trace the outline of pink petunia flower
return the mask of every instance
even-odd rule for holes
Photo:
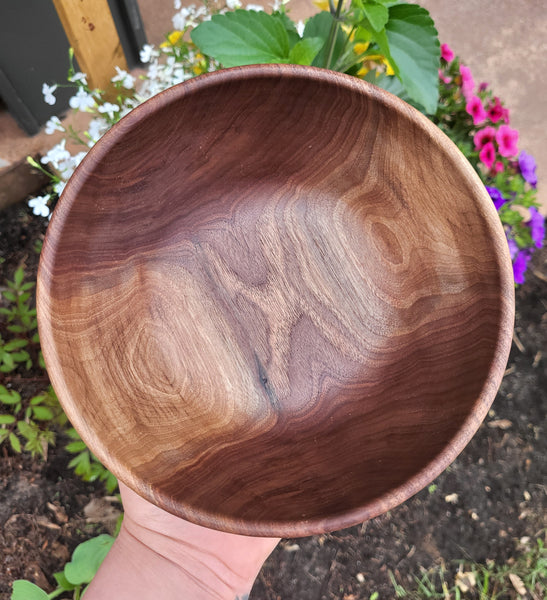
[[[454,53],[447,43],[445,43],[441,45],[441,58],[445,60],[447,62],[451,62],[454,58]]]
[[[439,77],[442,82],[446,84],[450,83],[452,80],[452,78],[447,75],[444,75],[443,71],[439,69],[438,74],[439,72]]]
[[[494,123],[496,123],[503,118],[504,114],[504,110],[498,97],[494,97],[494,103],[491,103],[487,111],[488,118]]]
[[[486,144],[495,140],[496,132],[496,128],[488,126],[476,132],[473,138],[476,150],[482,149]]]
[[[490,143],[485,144],[479,153],[479,157],[481,161],[487,168],[489,171],[493,167],[496,157],[496,152],[493,142],[488,142]]]
[[[494,172],[497,173],[504,171],[504,165],[502,161],[496,161],[494,165]]]
[[[509,124],[510,120],[509,117],[509,109],[508,109],[504,107],[502,109],[503,115],[503,119],[506,124]]]
[[[485,121],[487,116],[486,112],[483,107],[481,99],[477,96],[472,96],[468,101],[466,105],[466,112],[472,116],[474,125],[478,125]]]
[[[506,157],[515,157],[518,153],[518,148],[517,146],[519,133],[516,129],[512,129],[507,125],[501,125],[497,131],[496,136],[496,141],[498,145],[500,155]]]
[[[464,65],[460,65],[460,74],[462,79],[462,83],[461,87],[464,98],[468,101],[472,98],[474,89],[475,87],[475,83],[470,69]]]

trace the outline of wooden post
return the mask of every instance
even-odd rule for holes
[[[108,89],[111,83],[110,79],[116,74],[115,67],[127,70],[127,64],[114,22],[109,8],[107,0],[53,0],[56,9],[70,44],[73,48],[81,70],[87,75],[87,79],[91,88]]]

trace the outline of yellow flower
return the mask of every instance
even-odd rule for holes
[[[388,60],[388,59],[384,57],[383,62],[386,66],[386,75],[391,76],[395,75],[395,72]]]
[[[364,53],[368,48],[370,44],[369,42],[359,42],[354,45],[354,50],[357,55],[360,55]]]
[[[369,70],[375,66],[374,63],[379,66],[380,65],[385,65],[385,73],[387,76],[391,76],[395,75],[394,70],[386,57],[382,55],[378,54],[372,54],[366,56],[364,61],[362,65],[357,74],[358,77],[363,77],[367,74]]]
[[[167,36],[167,41],[162,42],[160,45],[161,48],[166,48],[170,46],[174,46],[183,36],[184,34],[182,31],[176,30],[172,32]]]
[[[192,70],[195,75],[199,75],[205,72],[206,68],[205,57],[199,52],[195,54],[195,60],[197,61],[192,68]]]
[[[313,0],[313,4],[317,7],[322,11],[329,11],[330,9],[328,0]]]

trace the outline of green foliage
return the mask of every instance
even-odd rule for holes
[[[72,554],[72,560],[66,564],[63,571],[55,574],[54,577],[57,583],[57,588],[52,593],[48,594],[31,582],[24,580],[17,580],[13,584],[11,600],[45,600],[54,598],[71,591],[73,600],[79,600],[83,592],[83,586],[91,582],[111,547],[115,538],[105,533],[78,545]]]
[[[0,314],[3,318],[0,324],[0,372],[5,373],[16,371],[20,368],[30,370],[33,365],[33,358],[30,354],[34,354],[34,362],[39,361],[36,310],[32,305],[33,297],[31,292],[36,284],[32,282],[25,282],[24,268],[20,267],[14,273],[13,281],[6,280],[7,289],[2,292],[3,304],[0,308]]]
[[[389,20],[385,26],[387,42],[386,54],[390,56],[392,65],[406,92],[412,100],[424,107],[425,111],[430,114],[434,114],[437,109],[439,90],[438,70],[440,66],[440,46],[437,33],[433,21],[426,10],[416,5],[410,4],[392,6],[389,10]]]
[[[297,35],[295,25],[284,12],[268,13],[242,10],[213,15],[210,21],[201,22],[191,33],[192,42],[205,54],[227,67],[259,63],[291,63],[324,67],[363,77],[371,69],[379,76],[387,64],[401,84],[401,93],[409,97],[412,102],[430,114],[436,113],[438,98],[438,71],[440,64],[440,45],[434,23],[425,9],[413,4],[385,2],[381,0],[352,0],[347,10],[343,10],[344,0],[339,0],[337,7],[331,6],[331,12],[322,11],[307,21],[302,38]],[[381,79],[378,84],[389,85],[389,81]],[[364,44],[368,45],[364,53],[359,51]]]
[[[192,31],[191,36],[192,40],[200,49],[203,53],[211,56],[222,63],[224,67],[229,67],[260,63],[285,63],[289,61],[290,46],[288,32],[282,20],[273,15],[263,12],[240,10],[233,12],[213,15],[210,21],[202,23]]]
[[[0,385],[0,444],[7,442],[14,452],[19,453],[24,450],[30,452],[32,456],[47,457],[47,446],[55,444],[56,434],[51,428],[55,425],[64,425],[67,421],[66,417],[51,386],[45,391],[37,395],[24,399],[18,391]]]
[[[82,480],[90,482],[97,481],[101,481],[104,483],[107,493],[111,494],[117,489],[118,485],[116,477],[107,469],[103,466],[100,462],[89,450],[75,429],[71,428],[66,431],[68,435],[73,441],[64,448],[69,452],[76,455],[68,464],[69,468],[74,469],[75,474],[79,476]]]

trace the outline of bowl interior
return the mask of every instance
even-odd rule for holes
[[[170,511],[198,523],[239,533],[292,536],[337,529],[379,514],[413,494],[430,481],[456,456],[477,428],[494,397],[504,369],[511,338],[513,290],[511,267],[499,220],[478,178],[450,142],[423,116],[387,94],[348,77],[309,68],[262,66],[224,71],[184,83],[139,107],[110,131],[89,153],[65,190],[48,231],[39,274],[38,305],[42,343],[51,380],[70,419],[99,458],[131,488]]]

